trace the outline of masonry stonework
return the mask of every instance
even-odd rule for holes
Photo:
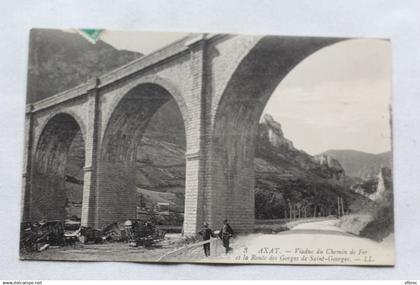
[[[257,124],[266,103],[274,89],[294,66],[313,52],[343,39],[321,39],[289,38],[250,36],[216,35],[192,35],[184,38],[164,48],[86,83],[28,106],[26,118],[25,154],[23,188],[23,221],[43,218],[48,219],[61,217],[45,199],[38,199],[42,193],[50,193],[51,204],[63,196],[55,190],[42,191],[49,187],[61,187],[63,175],[61,163],[65,163],[68,149],[68,141],[76,131],[81,131],[84,141],[85,157],[82,214],[82,225],[100,227],[108,223],[135,217],[136,213],[134,175],[133,171],[136,148],[153,113],[168,100],[174,99],[184,120],[186,139],[186,163],[184,235],[196,234],[204,221],[209,222],[212,228],[220,227],[224,219],[228,219],[236,231],[252,231],[254,222],[254,173],[253,162]],[[36,215],[30,214],[38,207],[47,207],[46,211],[36,211]],[[55,167],[60,170],[51,176],[50,172]],[[67,126],[71,126],[73,131],[62,130]],[[57,148],[49,142],[53,142],[62,146]]]

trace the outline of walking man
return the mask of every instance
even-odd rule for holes
[[[208,223],[204,221],[203,228],[199,233],[202,237],[204,242],[210,240],[211,237],[216,237],[214,233],[209,227]],[[206,257],[210,256],[210,242],[206,243],[204,243],[203,246],[204,252]]]
[[[220,231],[219,236],[222,239],[223,245],[225,248],[226,255],[232,248],[229,247],[230,239],[233,235],[234,234],[233,230],[226,219],[223,221],[223,225]]]

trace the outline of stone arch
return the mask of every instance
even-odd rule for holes
[[[208,169],[209,167],[211,173],[208,183],[214,194],[219,197],[218,201],[229,201],[224,203],[209,201],[208,211],[211,215],[212,224],[219,225],[224,218],[231,220],[232,225],[240,231],[252,231],[254,220],[254,185],[255,181],[254,164],[255,139],[259,120],[266,104],[275,89],[289,72],[303,60],[317,51],[338,42],[346,40],[342,38],[312,38],[265,36],[256,43],[242,59],[228,81],[217,104],[211,123],[211,149]]]
[[[68,204],[69,200],[66,191],[66,180],[70,177],[74,178],[80,176],[80,184],[83,180],[83,173],[82,169],[84,165],[85,153],[85,139],[82,126],[79,119],[72,115],[66,112],[60,112],[50,115],[44,125],[35,145],[35,150],[32,166],[30,193],[30,219],[34,222],[42,219],[55,220],[64,220],[68,215]],[[76,161],[75,165],[69,166],[69,161]]]
[[[80,129],[82,135],[84,140],[86,137],[86,125],[84,121],[81,116],[80,117],[77,113],[70,109],[66,109],[68,110],[57,110],[50,113],[44,118],[43,118],[41,122],[36,128],[39,130],[38,135],[35,136],[33,144],[35,146],[37,146],[40,138],[41,138],[42,133],[49,122],[56,116],[61,114],[65,114],[72,117],[77,123]],[[36,149],[35,147],[34,152]]]
[[[185,126],[187,126],[191,120],[190,118],[191,116],[189,111],[184,97],[177,86],[173,82],[166,78],[160,76],[154,75],[150,75],[148,76],[144,76],[124,84],[124,87],[118,91],[118,99],[113,101],[107,109],[106,116],[107,116],[102,124],[106,127],[105,128],[102,134],[101,140],[102,142],[107,127],[112,116],[116,109],[119,105],[121,101],[125,98],[126,94],[139,86],[144,85],[154,85],[159,86],[168,92],[172,96],[176,103],[181,113]]]
[[[101,226],[111,222],[124,220],[136,217],[136,168],[138,147],[150,122],[159,109],[171,104],[181,116],[184,129],[183,133],[185,138],[187,112],[185,103],[180,95],[172,85],[155,77],[153,81],[143,80],[138,84],[132,87],[119,98],[108,119],[103,134],[101,146],[98,155],[98,182],[96,202],[96,217],[95,222],[96,226]],[[164,86],[155,82],[164,82]]]

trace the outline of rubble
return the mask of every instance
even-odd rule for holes
[[[117,223],[112,223],[102,229],[97,229],[90,227],[80,226],[80,222],[56,221],[42,221],[35,223],[23,223],[21,226],[21,236],[20,245],[22,250],[36,252],[44,251],[49,248],[60,247],[67,245],[74,245],[79,242],[84,244],[93,243],[116,242],[128,242],[128,246],[142,246],[149,247],[164,239],[166,232],[157,228],[153,222],[136,219],[130,219],[123,224]]]
[[[78,238],[81,243],[86,244],[90,242],[96,243],[100,243],[104,242],[105,239],[103,238],[102,231],[91,227],[80,227],[79,231],[78,229],[79,235],[78,233]]]
[[[21,225],[21,236],[20,245],[22,249],[29,251],[41,251],[47,249],[50,245],[55,246],[61,246],[65,245],[64,229],[64,225],[62,221],[40,221],[40,222],[32,224],[25,223]]]
[[[70,219],[66,219],[64,223],[65,230],[68,231],[75,231],[79,229],[80,227],[80,219],[78,220]]]

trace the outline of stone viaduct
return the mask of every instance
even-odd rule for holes
[[[218,228],[226,217],[236,231],[251,231],[254,223],[254,141],[259,119],[269,97],[284,77],[302,60],[322,48],[343,40],[335,38],[312,38],[292,37],[194,34],[88,82],[35,103],[27,105],[25,125],[25,152],[23,182],[23,221],[36,221],[42,219],[63,219],[65,198],[64,191],[64,169],[70,144],[77,132],[81,133],[84,144],[84,175],[82,213],[82,225],[100,227],[108,223],[134,217],[136,213],[134,179],[134,168],[136,149],[149,120],[156,110],[169,100],[175,99],[183,118],[186,136],[186,164],[184,234],[190,235],[196,233],[203,221],[208,221],[211,227]],[[123,182],[112,179],[115,172],[126,177]]]

